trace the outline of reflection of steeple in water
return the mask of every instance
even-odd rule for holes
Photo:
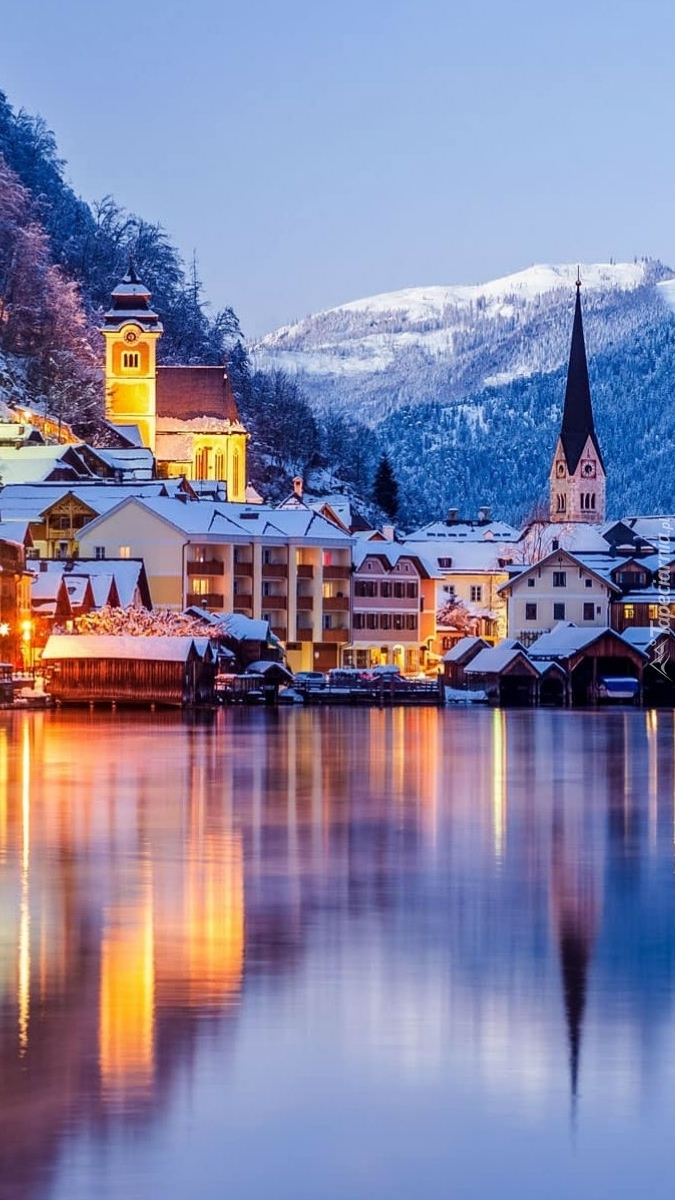
[[[597,910],[594,877],[585,856],[582,815],[572,807],[564,813],[560,804],[556,802],[553,815],[552,843],[551,902],[560,959],[569,1054],[570,1088],[573,1118],[576,1114],[579,1086],[581,1042],[588,984],[588,974],[596,928]]]

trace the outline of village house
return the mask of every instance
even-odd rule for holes
[[[450,509],[446,521],[433,522],[406,536],[403,541],[407,547],[421,553],[434,564],[436,580],[435,609],[437,613],[451,613],[453,606],[457,607],[457,624],[441,620],[437,624],[435,650],[441,657],[469,628],[472,634],[494,641],[507,634],[506,602],[498,589],[508,580],[508,566],[516,560],[516,547],[520,534],[515,528],[503,522],[493,520],[489,508],[481,508],[477,520],[460,520],[458,510]]]
[[[499,590],[506,600],[508,607],[508,635],[528,647],[541,633],[550,631],[557,623],[567,621],[583,627],[603,627],[610,624],[610,600],[613,595],[620,596],[620,587],[606,575],[588,565],[589,559],[583,561],[568,551],[556,550],[537,562],[514,573]]]
[[[349,646],[343,649],[342,665],[363,668],[386,664],[398,666],[404,672],[413,673],[424,669],[435,637],[435,583],[432,566],[420,555],[412,552],[410,547],[387,541],[357,543],[354,549],[354,571],[351,590],[351,637]]]

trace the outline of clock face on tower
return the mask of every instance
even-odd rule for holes
[[[587,478],[591,478],[595,476],[595,463],[589,460],[588,460],[583,463],[582,468],[582,472],[583,476]]]

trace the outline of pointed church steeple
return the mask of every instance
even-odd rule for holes
[[[589,437],[594,446],[599,464],[605,469],[594,426],[580,298],[581,281],[578,276],[576,283],[576,299],[561,431],[560,435],[569,473],[573,476]]]
[[[550,474],[550,520],[560,522],[581,521],[601,524],[605,515],[605,468],[594,424],[581,307],[581,280],[578,274],[576,284],[576,299],[561,429]]]

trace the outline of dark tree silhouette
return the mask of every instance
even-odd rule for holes
[[[393,520],[398,512],[398,485],[391,464],[387,455],[383,454],[378,466],[373,483],[372,500]]]

